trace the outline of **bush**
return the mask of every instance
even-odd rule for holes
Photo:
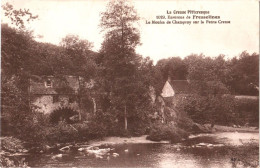
[[[78,131],[74,128],[68,124],[64,122],[60,122],[56,125],[52,125],[54,126],[45,127],[45,131],[43,133],[45,137],[46,135],[46,141],[49,142],[58,142],[63,143],[68,142],[72,142],[76,140],[78,136]]]
[[[258,118],[259,112],[259,99],[240,98],[238,100],[236,97],[235,102],[236,102],[235,111],[236,122],[233,124],[236,124],[243,125],[248,123],[249,125],[254,126],[258,126],[259,124],[259,116]]]
[[[20,152],[24,149],[22,141],[18,139],[11,137],[5,137],[1,138],[1,150],[3,150],[11,152]]]
[[[45,131],[41,133],[46,137],[46,141],[49,142],[53,143],[58,142],[62,143],[71,142],[87,141],[92,139],[101,138],[107,135],[106,130],[104,126],[100,123],[94,122],[89,122],[85,121],[85,122],[73,124],[68,124],[65,122],[59,122],[59,124],[55,125],[51,125],[47,127],[45,127]]]
[[[184,130],[177,127],[173,125],[170,125],[158,124],[153,126],[147,139],[155,141],[167,140],[171,142],[172,143],[178,142],[182,140],[183,138],[187,138],[189,134],[185,131]]]
[[[253,126],[259,126],[259,119],[258,115],[259,111],[259,99],[257,98],[254,99],[250,97],[248,99],[246,96],[237,98],[231,95],[226,95],[219,97],[212,97],[212,98],[204,96],[193,95],[188,98],[184,104],[184,109],[187,113],[190,118],[194,121],[201,124],[210,123],[214,123],[222,125],[234,125],[232,124],[241,125],[245,125],[245,124]]]
[[[18,138],[33,144],[37,143],[39,144],[50,143],[54,143],[58,142],[61,143],[79,141],[85,141],[96,138],[99,138],[107,135],[107,126],[100,121],[95,118],[89,122],[84,122],[72,124],[68,124],[67,122],[63,121],[54,124],[50,124],[49,117],[50,116],[39,113],[31,114],[33,113],[27,114],[29,115],[21,117],[23,118],[22,122],[18,123],[11,127],[14,135]]]
[[[182,129],[185,130],[191,130],[194,124],[194,123],[188,116],[184,115],[183,116],[178,118],[177,121],[177,126]]]
[[[195,122],[202,124],[208,123],[215,124],[215,123],[220,124],[226,125],[230,123],[234,118],[233,114],[235,109],[235,104],[234,100],[232,96],[208,96],[192,95],[187,99],[185,104],[184,105],[184,109],[187,113],[190,118]]]
[[[84,140],[88,140],[92,139],[101,138],[105,136],[106,136],[107,132],[106,128],[104,127],[102,123],[100,123],[91,121],[89,122],[85,122],[72,125],[78,130],[78,135],[79,135],[78,139],[79,141]]]
[[[143,135],[147,132],[147,128],[151,127],[150,126],[150,122],[149,118],[146,118],[145,120],[141,118],[136,116],[133,116],[128,118],[128,127],[129,135],[135,136],[139,136]],[[123,128],[124,128],[123,124],[122,127]]]
[[[24,152],[25,149],[24,149],[22,141],[21,141],[18,139],[11,137],[2,137],[1,140],[0,158],[0,166],[3,167],[27,167],[27,165],[24,161],[25,159],[15,155],[11,156],[10,157],[10,153]]]

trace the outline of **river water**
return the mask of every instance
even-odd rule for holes
[[[111,149],[103,155],[98,156],[90,153],[84,150],[79,152],[77,149],[72,150],[72,149],[65,152],[58,151],[46,154],[30,155],[27,159],[29,166],[36,167],[111,167],[147,167],[170,168],[224,168],[245,167],[242,165],[235,165],[230,154],[230,147],[237,149],[246,144],[258,144],[259,137],[259,133],[241,133],[228,132],[224,133],[206,134],[201,134],[194,136],[190,136],[189,139],[177,144],[163,144],[157,143],[135,144],[123,144],[99,146],[99,149]]]

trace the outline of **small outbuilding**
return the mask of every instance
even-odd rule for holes
[[[180,102],[181,102],[191,93],[190,90],[190,86],[189,81],[185,80],[172,80],[168,79],[165,83],[161,93],[156,99],[156,105],[158,110],[158,114],[161,116],[162,120],[162,122],[165,122],[167,117],[167,115],[174,116],[176,116],[177,108],[176,108]],[[169,110],[171,114],[166,114],[166,108],[168,108],[168,112]]]

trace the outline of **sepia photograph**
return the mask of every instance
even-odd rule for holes
[[[259,12],[260,4],[258,0],[245,1],[221,0],[103,0],[1,0],[1,72],[0,167],[71,167],[162,168],[259,168]]]

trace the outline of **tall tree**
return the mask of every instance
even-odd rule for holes
[[[84,77],[85,79],[89,79],[94,77],[96,73],[96,65],[94,61],[94,52],[91,51],[93,44],[87,40],[80,39],[77,35],[66,35],[68,36],[64,37],[60,43],[63,49],[63,53],[61,62],[60,63],[64,68],[62,74],[78,75]]]
[[[202,55],[198,56],[197,55],[193,55],[186,58],[185,61],[189,66],[189,70],[188,79],[190,80],[191,88],[194,94],[193,95],[188,102],[188,106],[186,106],[186,110],[191,116],[195,121],[202,122],[211,122],[212,126],[215,124],[213,123],[226,120],[232,113],[233,107],[232,99],[227,96],[222,96],[230,92],[227,87],[223,82],[225,79],[226,73],[228,72],[227,68],[226,63],[223,56],[218,56],[220,57],[214,58],[206,57]]]
[[[156,66],[162,73],[162,75],[164,79],[164,81],[167,80],[168,77],[171,77],[171,79],[176,80],[186,80],[187,72],[188,71],[187,66],[184,62],[180,57],[171,57],[171,58],[159,60],[156,65]]]
[[[229,85],[231,90],[233,94],[250,95],[258,95],[259,93],[257,87],[259,87],[259,54],[254,53],[251,55],[248,53],[244,51],[239,56],[232,59],[232,60],[228,61],[229,72],[227,77],[226,84]]]
[[[7,129],[13,131],[17,136],[16,131],[24,131],[25,125],[27,125],[30,114],[28,103],[29,102],[28,95],[28,77],[33,70],[34,63],[36,63],[37,58],[33,52],[34,50],[33,48],[36,42],[33,39],[32,32],[25,29],[25,20],[28,22],[37,18],[37,16],[33,16],[28,9],[23,9],[15,10],[11,4],[7,3],[1,6],[6,17],[9,18],[12,24],[15,24],[15,28],[11,28],[6,24],[1,24],[1,54],[2,58],[1,67],[1,80],[2,90],[1,94],[2,98],[1,105],[1,110],[3,115],[3,119],[7,121],[8,125],[12,127]]]
[[[115,116],[117,114],[120,119],[123,115],[124,121],[124,127],[126,131],[128,128],[128,119],[131,115],[137,108],[136,89],[139,88],[138,84],[138,64],[140,61],[140,57],[137,56],[135,52],[135,47],[140,44],[140,37],[138,29],[135,27],[137,22],[139,18],[133,6],[128,1],[120,0],[115,0],[108,3],[107,8],[105,12],[101,13],[101,21],[100,26],[105,34],[105,39],[102,45],[101,54],[101,64],[104,68],[103,72],[104,78],[104,86],[106,90],[110,95],[113,108],[116,112]]]

